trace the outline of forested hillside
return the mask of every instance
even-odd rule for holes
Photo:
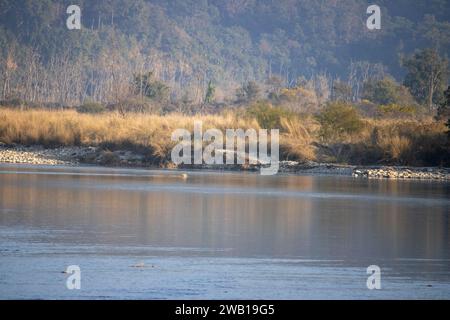
[[[239,87],[250,81],[265,85],[265,90],[278,93],[278,88],[291,88],[299,85],[299,81],[314,81],[315,88],[321,87],[326,98],[334,93],[323,88],[333,88],[333,83],[339,79],[351,88],[351,100],[362,99],[362,85],[370,79],[382,79],[390,75],[401,83],[407,71],[402,65],[402,60],[418,49],[433,48],[443,56],[450,51],[450,2],[443,0],[376,0],[382,11],[382,30],[368,30],[366,26],[368,1],[362,0],[151,0],[82,0],[72,1],[44,0],[0,0],[0,81],[3,100],[20,99],[24,101],[65,105],[79,105],[87,100],[110,104],[118,103],[136,95],[136,82],[142,87],[143,79],[156,87],[153,97],[165,101],[199,103],[206,102],[226,102],[239,100]],[[67,6],[75,3],[81,7],[82,30],[66,29]]]

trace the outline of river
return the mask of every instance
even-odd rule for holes
[[[189,171],[185,177],[179,171],[13,165],[0,165],[0,299],[417,299],[450,299],[450,182],[376,180],[359,179],[350,177],[285,175],[262,176],[257,173]],[[69,265],[79,265],[81,289],[69,290],[66,285],[69,275],[64,272]],[[366,284],[368,277],[367,266],[379,265],[381,289],[369,290]]]

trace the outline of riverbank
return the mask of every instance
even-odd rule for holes
[[[71,147],[45,148],[41,146],[33,146],[29,147],[21,146],[0,144],[0,163],[43,165],[56,165],[75,166],[84,164],[91,165],[119,167],[154,168],[177,168],[171,162],[164,166],[156,165],[144,154],[124,150],[110,151],[95,147]],[[409,179],[432,180],[443,180],[450,181],[450,168],[426,167],[371,166],[361,166],[321,163],[310,161],[303,162],[289,161],[280,161],[279,173],[296,174],[331,175],[352,176],[356,178],[377,179]],[[259,170],[259,166],[200,165],[202,166],[183,166],[178,168],[183,169],[206,170],[231,170],[235,171],[244,170],[252,171]]]
[[[280,159],[296,161],[303,163],[310,161],[321,163],[339,163],[372,165],[377,164],[396,165],[401,164],[412,167],[450,167],[450,141],[447,136],[447,128],[444,122],[429,118],[423,119],[387,119],[361,118],[361,131],[343,134],[325,134],[326,129],[314,115],[298,115],[286,118],[280,115],[273,116],[274,123],[266,123],[260,119],[264,114],[249,114],[246,109],[230,110],[221,114],[203,115],[168,114],[164,115],[129,113],[123,115],[113,112],[107,112],[100,114],[89,114],[79,113],[74,110],[51,111],[39,109],[21,110],[2,108],[0,114],[0,141],[8,145],[21,146],[34,146],[41,145],[47,148],[83,146],[90,146],[115,152],[113,153],[103,152],[101,159],[88,159],[84,162],[112,165],[131,165],[126,162],[138,165],[164,166],[170,163],[171,151],[176,144],[171,138],[171,134],[181,128],[193,133],[195,121],[202,122],[203,133],[210,129],[217,129],[223,133],[229,128],[246,130],[253,129],[257,131],[263,128],[278,128],[280,133],[279,138]],[[133,160],[133,155],[118,150],[126,150],[144,155]]]

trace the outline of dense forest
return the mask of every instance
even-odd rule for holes
[[[74,1],[40,0],[0,0],[0,143],[8,145],[42,145],[49,147],[80,145],[101,147],[110,160],[112,151],[127,149],[142,152],[147,162],[167,165],[170,161],[170,131],[176,128],[190,128],[196,116],[204,119],[206,128],[255,127],[280,129],[280,153],[282,159],[289,160],[368,164],[385,164],[450,166],[450,99],[448,54],[450,47],[450,2],[445,0],[377,0],[381,14],[381,28],[368,28],[370,2],[362,0],[77,0],[81,13],[81,29],[70,29],[67,24],[72,13],[68,8]]]
[[[296,88],[298,92],[285,92],[285,100],[300,95],[306,108],[317,106],[344,91],[350,100],[359,101],[364,97],[363,86],[378,80],[389,79],[401,85],[408,72],[406,61],[419,49],[432,48],[443,60],[450,47],[450,2],[443,0],[378,0],[382,15],[382,26],[380,30],[370,30],[366,27],[368,0],[276,0],[80,0],[76,3],[81,7],[81,30],[68,30],[66,26],[67,8],[74,1],[42,0],[0,0],[0,79],[2,100],[52,104],[59,106],[76,106],[88,101],[115,105],[144,96],[181,112],[188,104],[200,108],[206,104],[234,103],[252,95],[280,98],[281,90]]]

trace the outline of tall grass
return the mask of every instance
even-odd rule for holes
[[[117,113],[84,114],[69,110],[59,111],[33,110],[24,111],[9,109],[0,109],[0,141],[8,144],[41,145],[48,147],[81,145],[88,146],[99,146],[109,150],[126,149],[139,150],[163,162],[169,162],[171,148],[176,143],[171,141],[171,133],[178,128],[185,128],[193,132],[194,121],[199,120],[203,122],[203,130],[214,128],[222,130],[237,128],[261,128],[256,118],[245,117],[233,112],[216,115],[207,115],[189,116],[178,114],[171,114],[163,116],[146,114],[127,114],[123,116]],[[280,149],[282,159],[299,160],[333,161],[342,163],[365,164],[439,165],[450,165],[449,145],[446,134],[446,128],[443,122],[437,122],[432,119],[418,120],[363,119],[363,128],[358,132],[333,141],[323,142],[320,134],[322,126],[311,116],[292,116],[280,119]]]

